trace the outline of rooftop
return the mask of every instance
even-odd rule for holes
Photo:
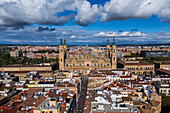
[[[120,60],[122,61],[117,61],[121,64],[126,65],[153,65],[155,64],[144,61],[124,61]]]

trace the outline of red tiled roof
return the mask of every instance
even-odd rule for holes
[[[131,76],[120,76],[120,78],[131,78]]]

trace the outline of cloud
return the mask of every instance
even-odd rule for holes
[[[83,26],[87,26],[90,23],[94,23],[99,15],[101,7],[100,9],[97,4],[91,5],[89,1],[83,0],[1,0],[0,3],[0,26],[18,26],[27,25],[35,23],[50,25],[62,25],[74,18],[75,22],[76,23]],[[68,14],[63,16],[59,15],[66,12],[71,12]]]
[[[51,27],[38,26],[36,30],[37,31],[54,31],[56,29]]]
[[[151,17],[153,15],[157,15],[160,19],[161,17],[161,21],[166,22],[170,22],[170,1],[168,0],[126,0],[126,3],[125,0],[111,0],[108,2],[106,2],[105,6],[104,4],[104,9],[100,19],[103,22],[117,20],[122,20],[133,19],[142,18],[142,19]]]
[[[134,31],[132,32],[125,31],[127,32],[101,32],[97,34],[94,34],[95,37],[114,37],[112,36],[121,37],[136,37],[147,36],[147,34],[140,32],[139,31],[135,32]]]
[[[74,13],[64,16],[57,16],[58,13],[63,12],[66,10],[69,10],[74,11],[76,7],[75,4],[75,0],[68,0],[70,1],[64,0],[23,0],[1,0],[0,3],[0,25],[3,26],[17,26],[31,24],[33,23],[46,24],[61,25],[67,22],[73,18],[75,14]]]
[[[100,19],[101,22],[104,22],[118,20],[122,20],[144,18],[148,18],[152,16],[153,15],[157,15],[157,17],[161,19],[162,22],[170,22],[170,1],[168,0],[125,0],[111,0],[107,2],[102,6],[101,4],[97,4],[91,5],[90,1],[82,0],[0,0],[0,26],[13,26],[11,27],[18,26],[29,25],[35,23],[50,25],[62,25],[73,19],[75,23],[84,26],[86,26],[91,23],[95,23],[96,20]],[[65,13],[65,15],[60,15],[61,13]],[[64,12],[69,12],[68,14]]]
[[[19,30],[13,29],[9,29],[0,31],[1,36],[0,37],[0,44],[27,44],[46,45],[59,45],[60,41],[60,38],[61,34],[65,32],[69,34],[66,35],[62,34],[62,38],[66,39],[66,43],[69,45],[73,45],[90,44],[96,45],[100,44],[103,45],[107,44],[107,39],[110,38],[110,43],[112,43],[112,37],[115,36],[116,42],[116,44],[144,44],[148,43],[152,44],[161,43],[165,44],[169,43],[170,45],[170,33],[163,32],[149,33],[144,33],[140,31],[133,31],[116,32],[112,31],[108,32],[90,31],[73,29],[71,30],[66,27],[67,28],[65,28],[61,26],[55,26],[56,30],[51,32],[51,31],[46,30],[39,32],[35,31],[37,30],[37,27],[34,27],[30,26],[25,28],[20,28]],[[60,30],[57,29],[61,27],[63,28]]]
[[[118,36],[124,36],[137,37],[146,36],[146,34],[144,33],[142,33],[138,31],[139,32],[123,32],[120,34],[115,35]]]
[[[95,34],[93,35],[96,37],[112,37],[116,35],[116,33],[115,32],[111,33],[99,32],[101,33]]]
[[[76,37],[77,36],[73,35],[69,38],[73,39],[76,38]]]
[[[80,24],[78,25],[86,26],[90,23],[95,23],[96,20],[100,14],[102,10],[102,7],[97,5],[98,4],[93,5],[89,4],[91,3],[87,1],[83,1],[79,3],[81,3],[79,6],[81,7],[78,7],[77,14],[75,17],[75,23]]]
[[[69,35],[71,33],[64,31],[61,33],[64,35]]]

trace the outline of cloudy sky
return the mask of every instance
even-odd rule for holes
[[[0,44],[21,44],[54,45],[59,44],[59,40],[61,37],[67,39],[67,44],[71,45],[92,44],[106,44],[106,40],[110,38],[110,44],[113,36],[115,36],[117,44],[135,44],[166,43],[170,43],[170,0],[0,0]]]

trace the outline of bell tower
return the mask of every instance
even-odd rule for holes
[[[106,57],[110,58],[110,47],[109,40],[107,40],[106,51]]]
[[[64,60],[65,51],[64,46],[62,40],[63,39],[60,39],[59,52],[59,70],[64,70],[64,62],[65,58]]]
[[[112,51],[112,69],[117,69],[117,56],[116,51],[115,38],[113,38]]]
[[[64,47],[65,53],[67,50],[66,40],[64,38]]]

